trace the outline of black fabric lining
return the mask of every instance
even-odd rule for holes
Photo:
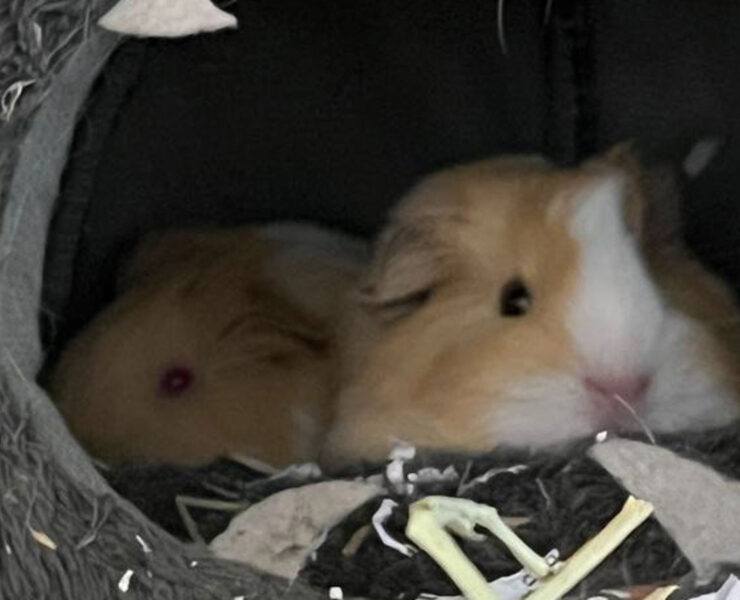
[[[590,5],[588,0],[575,0],[573,10],[572,63],[574,83],[576,113],[575,120],[575,132],[577,159],[583,159],[593,154],[599,150],[597,141],[598,121],[598,116],[593,100],[593,86],[592,81],[595,76],[591,42],[593,33],[590,11]]]
[[[76,261],[79,251],[87,212],[93,193],[96,171],[107,136],[114,126],[119,113],[119,108],[136,82],[145,55],[146,43],[126,43],[113,54],[107,67],[98,79],[85,107],[75,134],[67,164],[60,186],[60,192],[49,228],[45,257],[41,320],[42,341],[47,351],[47,359],[52,362],[59,347],[64,344],[75,324],[62,319],[62,315],[66,314],[76,278]]]
[[[76,145],[58,210],[72,214],[56,218],[48,255],[66,254],[48,261],[47,309],[61,316],[61,333],[53,338],[61,342],[85,324],[109,300],[117,258],[140,236],[162,228],[296,219],[309,220],[363,235],[375,234],[389,208],[423,174],[454,163],[504,153],[541,152],[545,117],[545,79],[543,69],[542,0],[512,3],[504,13],[509,55],[502,54],[496,35],[496,4],[485,0],[396,3],[390,0],[354,4],[350,10],[325,0],[307,5],[297,0],[281,0],[276,3],[234,3],[240,23],[239,30],[178,40],[130,41],[149,50],[128,100],[94,99],[85,117],[91,124],[94,148]],[[96,107],[116,114],[109,123],[97,123]],[[117,77],[122,65],[114,59],[106,68],[106,76]],[[76,185],[81,198],[69,198]],[[74,263],[74,278],[70,287],[70,263]],[[85,160],[75,154],[88,152]]]
[[[578,107],[576,103],[577,92],[573,64],[573,41],[576,34],[576,25],[573,13],[575,2],[553,2],[545,30],[547,50],[544,55],[545,64],[547,113],[543,144],[545,154],[552,160],[562,165],[573,164],[580,154],[577,145],[576,118]]]
[[[550,25],[547,29],[547,50],[544,57],[547,82],[547,121],[544,142],[544,153],[558,164],[567,165],[576,163],[598,151],[597,133],[598,117],[593,95],[594,63],[592,53],[592,21],[588,0],[568,0],[561,2],[553,2],[549,17]]]

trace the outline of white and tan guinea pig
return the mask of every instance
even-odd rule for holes
[[[677,225],[677,193],[667,178],[641,170],[626,145],[573,169],[557,168],[538,158],[508,157],[461,166],[428,177],[403,198],[377,245],[373,261],[352,295],[343,335],[343,377],[337,410],[322,458],[330,466],[359,458],[384,459],[395,440],[423,447],[452,450],[487,451],[499,444],[542,447],[605,429],[631,430],[646,426],[656,433],[719,426],[740,416],[739,384],[740,316],[729,291],[693,259],[682,245]]]
[[[109,461],[144,459],[197,465],[230,453],[242,453],[275,466],[315,459],[321,437],[324,433],[336,380],[334,333],[338,304],[365,259],[363,246],[340,235],[305,226],[285,224],[266,227],[207,232],[171,232],[142,242],[121,273],[121,295],[65,348],[50,380],[50,390],[71,430],[92,454]]]

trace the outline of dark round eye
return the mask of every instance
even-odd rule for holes
[[[532,295],[530,291],[520,278],[514,278],[507,282],[502,289],[500,299],[500,315],[507,317],[517,317],[525,315],[531,307],[532,301]]]
[[[184,367],[172,367],[167,369],[161,374],[159,382],[159,393],[164,396],[173,397],[178,396],[190,389],[194,381],[195,374],[190,368]]]

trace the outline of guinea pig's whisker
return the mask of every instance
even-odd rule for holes
[[[654,435],[643,419],[639,416],[632,406],[618,394],[613,394],[612,397],[626,410],[642,429],[649,440],[654,445],[658,444]]]

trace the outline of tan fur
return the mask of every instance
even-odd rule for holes
[[[580,191],[606,173],[621,173],[628,187],[627,223],[643,244],[659,284],[677,307],[709,326],[733,331],[737,343],[738,312],[726,288],[681,250],[677,252],[674,238],[648,220],[656,208],[650,205],[643,175],[630,159],[628,148],[622,148],[573,170],[556,169],[540,161],[526,158],[503,158],[455,168],[426,179],[401,202],[376,248],[375,258],[348,308],[343,337],[343,386],[331,431],[322,458],[328,465],[361,458],[380,459],[387,455],[394,437],[422,446],[450,449],[486,450],[494,446],[483,422],[494,409],[497,386],[545,370],[569,369],[576,361],[562,319],[575,281],[577,247],[564,226]],[[517,274],[527,280],[536,301],[525,319],[506,319],[498,314],[498,300],[503,283]],[[737,374],[740,354],[719,331],[724,348],[713,339],[703,351],[713,353],[709,359],[727,378]],[[393,298],[413,298],[419,295],[419,307],[406,314],[393,303]],[[428,301],[417,292],[432,289]],[[479,383],[485,376],[485,391]]]
[[[663,291],[664,295],[673,306],[679,307],[682,312],[702,323],[711,337],[702,349],[710,358],[709,362],[717,377],[726,378],[736,390],[740,399],[740,311],[730,290],[715,276],[709,272],[695,259],[689,256],[654,256],[649,264],[654,278]]]
[[[66,348],[51,380],[51,390],[72,431],[92,454],[109,460],[150,459],[195,465],[232,452],[246,453],[276,466],[314,459],[320,435],[324,432],[334,384],[333,317],[338,296],[351,282],[351,273],[338,271],[316,261],[278,261],[278,248],[257,238],[250,228],[216,233],[171,233],[143,243],[121,274],[122,295]],[[163,397],[158,391],[158,380],[164,370],[173,365],[189,366],[195,373],[194,386],[179,397]]]

